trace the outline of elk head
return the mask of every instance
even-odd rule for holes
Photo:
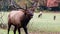
[[[26,12],[25,10],[27,16],[30,17],[32,17],[34,13],[36,8],[37,8],[37,2],[33,2],[31,7],[27,7],[27,3],[26,6],[26,10],[25,8]]]

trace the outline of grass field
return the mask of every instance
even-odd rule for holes
[[[27,27],[28,27],[28,32],[31,33],[31,32],[35,32],[34,34],[38,34],[36,32],[40,32],[38,33],[40,34],[42,32],[60,32],[60,13],[43,13],[43,14],[39,19],[38,17],[39,13],[34,13],[34,15]],[[7,18],[8,12],[5,12],[4,17],[3,15],[3,19],[4,23],[7,23]],[[0,34],[6,34],[7,32],[7,30],[1,29],[0,30]],[[56,20],[53,20],[53,16],[56,15]],[[11,29],[10,34],[13,34],[13,31]],[[21,32],[24,34],[24,31]]]

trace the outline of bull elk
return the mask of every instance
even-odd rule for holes
[[[9,34],[10,29],[11,25],[14,25],[15,27],[13,32],[15,33],[13,34],[16,34],[16,30],[18,29],[18,33],[21,34],[20,32],[20,28],[23,28],[26,34],[28,34],[27,27],[26,27],[28,23],[31,19],[33,16],[36,5],[35,4],[30,7],[25,9],[13,10],[9,13],[8,18],[8,34]],[[35,5],[35,6],[34,7],[34,5]],[[27,6],[26,5],[26,7],[27,7]]]

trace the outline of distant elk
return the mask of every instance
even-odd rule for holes
[[[40,12],[38,16],[39,17],[43,16],[42,15],[42,12]]]
[[[28,34],[27,27],[26,27],[28,23],[31,19],[33,17],[34,11],[37,6],[36,7],[37,3],[35,3],[30,7],[28,9],[26,5],[26,9],[21,8],[23,9],[13,10],[11,11],[8,16],[8,34],[9,34],[10,29],[11,25],[15,26],[14,30],[14,34],[16,34],[16,30],[18,29],[18,33],[21,34],[20,32],[20,28],[23,28],[26,34]]]
[[[54,19],[55,21],[56,17],[54,14]]]

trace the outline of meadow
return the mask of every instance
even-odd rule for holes
[[[43,13],[43,15],[42,16],[38,18],[39,13],[34,13],[34,15],[32,19],[30,21],[28,25],[27,24],[29,34],[44,34],[42,32],[48,33],[49,32],[60,32],[60,13],[59,12],[57,13],[49,12],[47,13]],[[7,18],[8,20],[7,15],[8,17],[9,12],[1,12],[4,14],[3,18],[3,22],[6,23],[7,23]],[[0,34],[7,34],[7,29],[1,29],[0,27]],[[56,20],[53,19],[54,15],[56,15]],[[24,34],[24,32],[22,28],[21,30],[22,32],[20,33]],[[10,34],[13,34],[13,31],[11,29]],[[18,32],[16,33],[18,34]]]

